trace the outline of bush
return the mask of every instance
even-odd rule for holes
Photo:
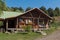
[[[32,27],[33,26],[29,25],[25,27],[25,31],[31,32],[30,31]]]

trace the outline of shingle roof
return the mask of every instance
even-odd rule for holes
[[[25,14],[20,12],[15,12],[3,11],[1,15],[0,14],[0,19],[4,19],[14,17],[16,17],[20,15]]]

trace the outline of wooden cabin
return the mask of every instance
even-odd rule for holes
[[[37,30],[41,30],[43,27],[43,30],[46,29],[50,28],[49,27],[49,23],[51,19],[52,21],[52,18],[46,14],[46,13],[41,10],[37,8],[33,8],[35,9],[32,9],[28,11],[23,13],[17,12],[13,12],[3,11],[3,12],[0,17],[0,21],[4,21],[3,22],[4,25],[0,28],[2,28],[6,31],[11,30],[16,30],[14,31],[19,30],[25,30],[22,28],[26,27],[30,27],[28,26],[29,24],[32,28],[30,29]]]

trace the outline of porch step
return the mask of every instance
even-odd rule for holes
[[[14,28],[9,28],[6,30],[11,30],[12,32],[17,31],[26,31],[24,29],[16,28],[18,29]]]
[[[43,31],[37,31],[37,32],[42,34],[43,35],[47,35],[47,33]]]
[[[16,29],[19,30],[25,30],[23,29]]]
[[[16,30],[16,28],[7,28],[7,30]]]

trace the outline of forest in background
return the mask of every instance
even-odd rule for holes
[[[27,7],[25,10],[21,7],[9,7],[6,5],[5,0],[0,0],[0,15],[2,11],[9,11],[20,12],[24,12],[29,10],[33,8],[30,7]],[[60,16],[60,8],[58,7],[54,8],[56,9],[51,8],[45,9],[47,8],[43,6],[42,5],[39,9],[43,10],[45,13],[52,17],[56,16]]]

